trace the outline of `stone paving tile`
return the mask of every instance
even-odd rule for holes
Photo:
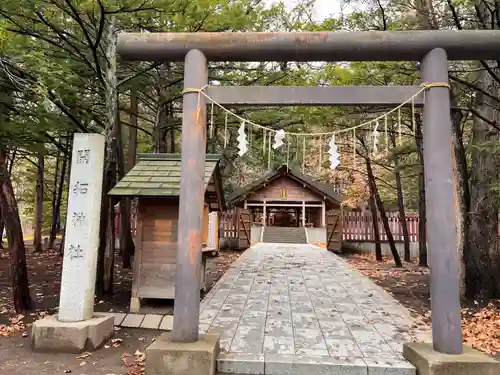
[[[365,361],[369,370],[369,375],[417,375],[417,371],[415,367],[407,361],[386,359],[371,359]]]
[[[120,326],[125,318],[127,314],[125,313],[104,313],[98,312],[94,314],[108,316],[113,316],[114,318],[114,325],[116,326]]]
[[[158,329],[161,321],[162,321],[163,317],[163,315],[153,314],[147,314],[142,322],[140,327],[142,328],[151,329]]]
[[[263,347],[264,353],[269,354],[295,354],[294,336],[277,336],[265,335],[264,340]]]
[[[230,348],[230,352],[242,353],[251,354],[258,354],[263,352],[264,332],[264,327],[257,326],[251,325],[247,326],[239,325],[231,344]]]
[[[337,358],[328,356],[297,356],[281,354],[277,355],[265,354],[265,374],[274,375],[312,375],[367,375],[367,365],[362,359]]]
[[[121,324],[121,326],[126,327],[135,328],[139,328],[144,318],[144,314],[127,314],[127,315]]]
[[[401,357],[402,344],[416,335],[410,331],[413,321],[408,311],[381,288],[333,254],[323,249],[306,245],[258,244],[243,253],[202,302],[203,309],[200,314],[200,331],[212,332],[220,334],[221,355],[218,361],[219,372],[257,374],[282,374],[395,375],[415,375],[414,368]],[[427,331],[416,332],[421,337],[429,337]]]
[[[324,339],[330,356],[337,357],[344,357],[363,358],[363,354],[354,339]]]
[[[165,315],[162,320],[159,327],[160,330],[164,330],[171,331],[173,327],[173,316],[171,315]]]
[[[264,354],[224,354],[224,353],[218,356],[217,363],[217,368],[219,372],[234,374],[259,375],[264,375]]]

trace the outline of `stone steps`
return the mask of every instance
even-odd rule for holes
[[[263,238],[262,242],[267,243],[279,243],[302,244],[307,244],[307,238],[306,233],[304,228],[288,227],[265,227],[264,230]]]

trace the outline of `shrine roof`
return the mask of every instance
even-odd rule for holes
[[[302,184],[307,188],[313,191],[317,194],[326,197],[324,198],[339,204],[344,200],[343,196],[339,194],[330,186],[324,183],[314,180],[311,176],[306,175],[295,169],[291,169],[284,165],[277,169],[269,172],[262,177],[232,192],[227,198],[228,204],[234,205],[249,198],[252,195],[263,188],[268,184],[285,176],[286,176]]]
[[[152,153],[142,153],[138,155],[138,163],[109,191],[108,195],[119,196],[148,197],[179,197],[180,192],[181,158],[180,154]],[[220,155],[211,154],[207,154],[205,161],[205,191],[210,183],[221,186],[220,173],[214,173],[218,168]]]

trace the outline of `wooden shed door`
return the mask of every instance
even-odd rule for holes
[[[327,247],[329,250],[340,251],[342,242],[342,211],[339,209],[334,209],[326,212],[327,242]]]
[[[240,209],[239,212],[238,226],[239,230],[238,236],[239,238],[239,248],[246,248],[250,247],[251,243],[251,217],[250,210],[246,209]]]

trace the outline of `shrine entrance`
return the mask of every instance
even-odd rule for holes
[[[300,214],[298,209],[290,208],[275,208],[271,207],[268,212],[268,221],[265,226],[290,227],[299,227],[299,220],[298,218]]]
[[[272,227],[274,226],[285,227],[326,228],[326,216],[328,210],[340,210],[343,199],[332,187],[315,180],[310,176],[304,174],[299,171],[283,165],[277,169],[269,172],[263,177],[233,192],[228,198],[228,204],[233,207],[240,207],[250,211],[252,219],[252,226]]]
[[[184,61],[184,74],[181,177],[176,284],[183,285],[183,292],[176,295],[172,341],[186,343],[197,341],[199,336],[200,304],[198,269],[201,262],[201,239],[197,245],[185,240],[201,238],[202,224],[207,118],[206,114],[207,95],[215,102],[226,105],[386,105],[401,104],[401,98],[409,98],[425,89],[425,106],[422,117],[425,169],[426,201],[430,273],[433,340],[434,351],[449,354],[459,354],[463,352],[462,342],[455,203],[452,148],[452,133],[448,76],[448,60],[500,60],[500,30],[457,30],[434,31],[327,32],[222,33],[125,33],[118,36],[118,51],[126,60],[159,61]],[[361,87],[231,87],[209,86],[207,60],[214,61],[419,61],[423,85],[415,86]],[[415,99],[415,105],[423,105],[423,93]]]

